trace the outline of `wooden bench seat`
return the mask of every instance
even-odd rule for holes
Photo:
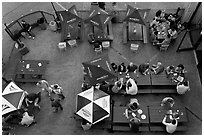
[[[159,93],[157,94],[162,93],[177,93],[176,88],[174,89],[153,89],[152,88],[151,93]]]
[[[115,125],[113,127],[113,131],[117,131],[130,132],[131,130],[129,126],[125,126]],[[145,127],[141,126],[139,127],[139,131],[149,131],[149,127],[143,126]]]
[[[161,132],[166,132],[166,129],[164,125],[162,126],[150,126],[150,131],[158,132],[161,131],[159,132],[163,131]],[[184,131],[188,130],[187,126],[178,126],[176,130],[177,131]]]

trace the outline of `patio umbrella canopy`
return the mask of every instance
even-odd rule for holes
[[[124,21],[137,23],[143,25],[145,25],[143,18],[140,16],[139,11],[135,8],[131,7],[133,6],[128,5],[127,7],[127,11],[126,16],[124,20]]]
[[[88,18],[83,22],[88,23],[97,27],[102,30],[104,30],[104,29],[109,22],[111,21],[112,17],[109,13],[104,10],[100,8],[97,6],[93,6]]]
[[[116,78],[116,75],[115,75],[110,63],[109,59],[107,54],[105,54],[105,55],[90,61],[82,63],[84,67],[84,71],[89,75],[87,75],[90,83],[88,84],[93,85],[94,85],[98,83],[102,83],[101,82],[115,78]]]
[[[20,109],[24,98],[25,96],[25,92],[17,86],[14,82],[10,82],[6,87],[3,92],[2,95],[2,115],[6,114],[13,111]]]
[[[82,18],[80,18],[78,13],[76,9],[76,6],[74,5],[67,11],[68,10],[64,11],[57,11],[58,16],[60,17],[60,21],[67,24],[71,24],[77,22],[82,21]]]
[[[109,95],[102,91],[97,89],[94,89],[93,85],[91,88],[85,91],[78,94],[77,97],[77,105],[76,114],[90,122],[92,124],[94,124],[110,116],[110,95]]]

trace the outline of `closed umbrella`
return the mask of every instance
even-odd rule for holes
[[[91,88],[85,91],[78,94],[77,97],[77,103],[76,114],[85,119],[92,124],[94,124],[110,116],[110,95],[109,95],[102,91],[98,89],[94,89],[93,85]]]

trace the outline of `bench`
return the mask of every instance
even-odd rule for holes
[[[162,126],[150,126],[150,131],[159,132],[160,131],[165,132],[166,130],[165,126],[164,125]],[[188,130],[187,126],[178,126],[176,130],[177,131],[184,131]]]
[[[113,131],[117,131],[130,132],[131,131],[132,132],[129,126],[125,126],[115,125],[113,127]],[[142,132],[146,131],[149,131],[149,127],[145,127],[141,126],[139,127],[139,131],[144,131]]]
[[[153,89],[152,88],[151,93],[177,93],[176,88],[174,89]]]

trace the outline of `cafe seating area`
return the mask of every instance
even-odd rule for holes
[[[176,37],[172,36],[171,43],[165,44],[159,41],[164,40],[169,32],[170,24],[167,22],[161,22],[156,29],[150,25],[157,11],[166,9],[165,13],[177,13],[178,10],[176,6],[171,9],[164,7],[152,9],[148,6],[143,9],[139,6],[134,6],[132,2],[125,4],[117,3],[124,9],[118,9],[114,15],[109,8],[112,4],[107,1],[105,10],[96,3],[84,2],[88,4],[81,9],[80,3],[72,2],[56,2],[46,3],[45,1],[44,6],[53,12],[48,13],[43,11],[35,12],[29,14],[20,17],[11,23],[5,25],[5,31],[12,37],[13,48],[9,56],[9,60],[4,69],[2,77],[2,90],[11,81],[24,91],[31,93],[41,92],[40,110],[35,116],[36,123],[28,127],[16,125],[10,132],[17,135],[85,135],[170,135],[177,135],[202,134],[202,84],[200,81],[194,50],[185,52],[177,52],[177,48],[183,35],[179,32]],[[40,88],[35,84],[42,80],[44,80],[51,84],[57,83],[62,87],[64,99],[60,101],[62,109],[55,113],[52,112],[50,95],[47,95],[47,91]],[[13,31],[21,20],[26,20],[32,26],[31,32],[36,38],[32,39],[18,31],[14,36]],[[176,119],[178,123],[176,130],[172,133],[168,133],[164,121],[164,117],[166,123],[170,123]],[[162,106],[162,100],[167,97],[173,98],[173,105],[169,107]],[[178,85],[187,82],[189,90],[182,93],[178,93]],[[40,18],[44,17],[44,24],[46,29],[33,17],[40,13]],[[164,69],[157,74],[154,69],[160,61]],[[146,63],[150,63],[146,72],[142,72],[140,67]],[[131,120],[139,120],[137,128],[133,130]],[[132,63],[137,66],[134,71],[130,71],[126,68]],[[181,63],[185,68],[181,72],[176,69]],[[175,68],[167,74],[167,67],[174,66]],[[152,39],[155,30],[159,32],[156,39]],[[137,109],[130,109],[130,105],[137,103]],[[23,45],[27,50],[22,54],[20,47]],[[182,45],[190,45],[189,40],[184,40]],[[136,92],[133,93],[129,92],[130,88],[134,89],[136,84]],[[124,64],[126,71],[118,68]],[[179,15],[183,16],[184,9],[180,10]],[[120,90],[117,82],[121,81]],[[57,94],[52,97],[61,98]],[[117,85],[117,92],[113,87]],[[29,18],[34,19],[29,22]],[[177,16],[179,21],[181,17]],[[117,66],[115,69],[113,63]]]

